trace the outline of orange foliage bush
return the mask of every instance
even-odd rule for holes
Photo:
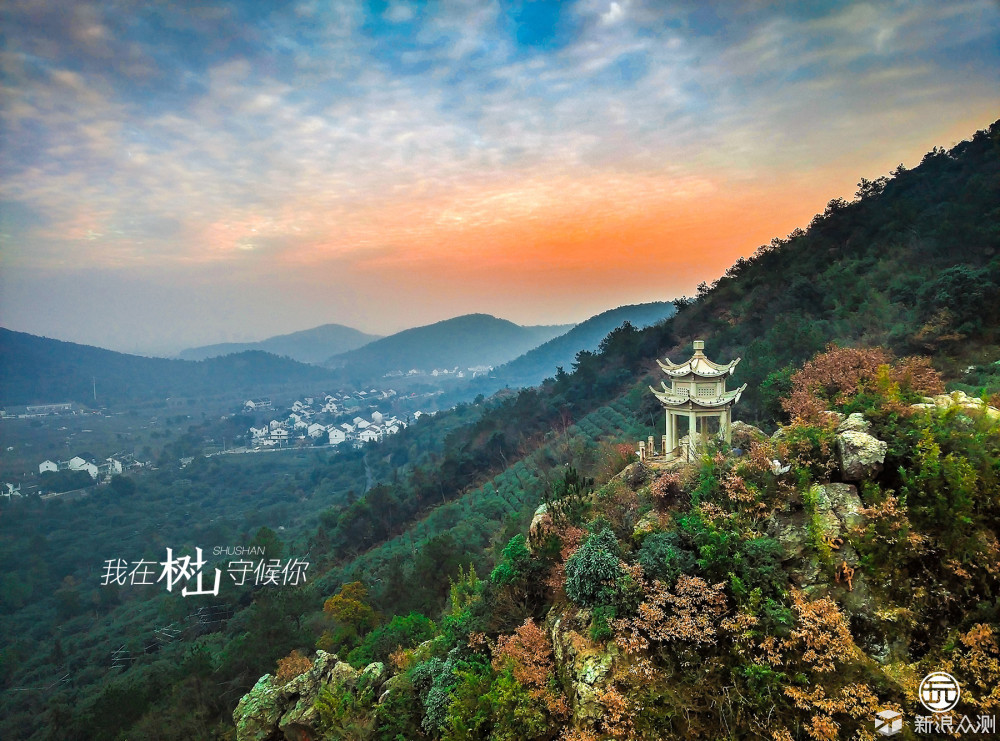
[[[793,606],[796,613],[796,624],[791,633],[790,648],[800,643],[804,648],[802,659],[811,665],[814,670],[820,672],[832,672],[836,668],[835,663],[852,659],[858,655],[858,650],[852,638],[846,618],[833,600],[826,598],[808,602],[801,593],[796,590],[793,594]]]
[[[831,344],[826,351],[817,355],[792,376],[792,392],[781,403],[784,410],[794,419],[815,422],[820,419],[820,413],[832,406],[846,403],[852,396],[865,389],[874,390],[879,377],[880,368],[888,368],[887,379],[903,390],[928,394],[940,393],[945,389],[941,377],[931,366],[927,358],[917,357],[906,358],[891,366],[893,359],[890,353],[882,348],[840,348]]]
[[[954,660],[954,672],[962,678],[967,690],[963,695],[963,700],[985,713],[1000,711],[1000,649],[993,627],[987,624],[978,624],[959,638],[960,647]]]
[[[678,579],[673,593],[659,580],[654,581],[646,600],[641,603],[635,617],[616,620],[614,624],[617,641],[626,653],[637,653],[649,647],[650,641],[661,642],[676,640],[697,644],[714,645],[718,620],[727,608],[723,584],[710,585],[700,578],[681,574]]]
[[[605,731],[615,739],[625,739],[630,738],[633,725],[632,718],[633,710],[628,699],[618,690],[612,684],[597,691],[598,700],[605,710],[605,714],[601,719],[601,724]]]
[[[560,556],[561,560],[553,565],[545,582],[555,595],[561,597],[565,586],[566,578],[566,572],[565,563],[576,551],[588,533],[585,529],[573,526],[566,526],[557,533],[561,543]]]
[[[681,478],[679,474],[675,472],[662,474],[651,483],[650,492],[658,508],[662,508],[675,501],[683,494]]]
[[[877,712],[884,709],[901,710],[898,706],[883,703],[868,685],[855,683],[844,686],[834,695],[828,697],[826,691],[822,685],[815,686],[812,690],[791,686],[785,688],[785,693],[795,704],[797,708],[813,713],[810,719],[804,726],[808,736],[816,741],[833,741],[839,738],[838,730],[842,724],[835,722],[834,716],[846,716],[856,724],[856,733],[850,737],[866,741],[874,741],[876,737],[869,725]]]
[[[492,663],[494,670],[499,671],[509,668],[514,678],[529,690],[529,694],[534,698],[543,700],[549,712],[555,717],[566,717],[568,713],[568,706],[563,696],[549,689],[548,684],[554,673],[553,651],[547,635],[530,617],[512,635],[499,637],[494,652]]]
[[[592,731],[581,729],[566,728],[560,736],[558,741],[599,741],[600,737]]]
[[[756,499],[755,492],[748,488],[747,481],[733,470],[727,473],[722,481],[722,487],[731,501],[740,504],[748,504],[753,503]]]
[[[278,683],[282,685],[312,668],[312,661],[303,655],[298,650],[294,650],[287,656],[278,660],[275,678]]]
[[[511,662],[513,676],[522,684],[529,687],[541,687],[546,683],[548,675],[554,666],[552,658],[553,653],[546,634],[529,618],[512,635],[499,637],[492,661],[493,668],[498,671],[503,669],[507,661]]]
[[[605,480],[609,480],[623,470],[629,465],[639,460],[634,445],[624,444],[611,445],[606,443],[602,445],[602,453],[601,457],[603,460],[601,479]]]

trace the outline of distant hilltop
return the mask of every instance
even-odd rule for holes
[[[366,334],[356,329],[339,324],[329,323],[310,329],[272,337],[257,342],[241,343],[221,343],[186,349],[178,354],[178,358],[186,360],[200,360],[252,350],[257,350],[288,357],[299,362],[318,365],[331,356],[358,348],[373,341],[380,339],[379,335]]]

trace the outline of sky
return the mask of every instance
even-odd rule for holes
[[[692,295],[698,282],[715,280],[736,259],[808,222],[833,197],[853,197],[858,181],[915,165],[932,146],[952,146],[1000,117],[1000,4],[990,1],[789,2],[678,0],[443,0],[439,2],[207,2],[4,0],[0,10],[0,326],[128,352],[171,354],[185,347],[224,341],[248,341],[334,322],[381,335],[471,312],[490,313],[525,325],[576,322],[614,306]]]

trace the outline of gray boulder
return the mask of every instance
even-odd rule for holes
[[[1000,419],[1000,410],[987,404],[980,398],[968,396],[965,392],[959,390],[948,394],[941,394],[931,397],[924,397],[922,403],[910,405],[915,409],[928,410],[945,410],[953,406],[957,406],[963,409],[981,411],[991,419]]]
[[[553,524],[552,518],[548,511],[548,504],[542,503],[536,508],[529,527],[527,543],[528,550],[532,550],[540,545],[552,528]]]
[[[865,432],[854,430],[847,430],[836,435],[836,445],[838,461],[842,477],[848,481],[862,481],[872,478],[881,472],[887,449],[887,443],[876,438]]]
[[[762,430],[757,427],[741,421],[734,421],[731,426],[731,443],[733,447],[737,447],[748,451],[753,442],[761,442],[769,438]]]
[[[856,412],[841,420],[838,425],[837,432],[840,433],[852,431],[868,433],[871,428],[871,423],[864,418],[862,414]]]
[[[855,567],[860,559],[849,541],[851,530],[863,523],[862,502],[854,485],[841,483],[813,484],[809,493],[814,505],[812,510],[799,501],[790,502],[784,509],[774,513],[767,522],[766,528],[769,535],[777,540],[782,548],[786,568],[793,583],[812,599],[829,595],[838,585],[830,577],[831,562],[822,560],[821,548],[828,548],[821,543],[831,543],[828,554],[833,563],[844,561]],[[848,592],[840,585],[839,596],[850,613],[870,612],[870,594],[859,572],[853,583],[853,592]],[[819,532],[813,533],[814,526]]]

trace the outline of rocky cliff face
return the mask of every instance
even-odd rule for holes
[[[360,672],[341,660],[335,655],[319,650],[311,668],[283,684],[269,673],[261,677],[251,691],[241,699],[233,715],[236,726],[238,741],[307,741],[320,738],[320,721],[316,706],[322,687],[327,686],[334,689],[346,686],[365,685],[377,693],[385,679],[385,669],[381,663],[371,664]]]

